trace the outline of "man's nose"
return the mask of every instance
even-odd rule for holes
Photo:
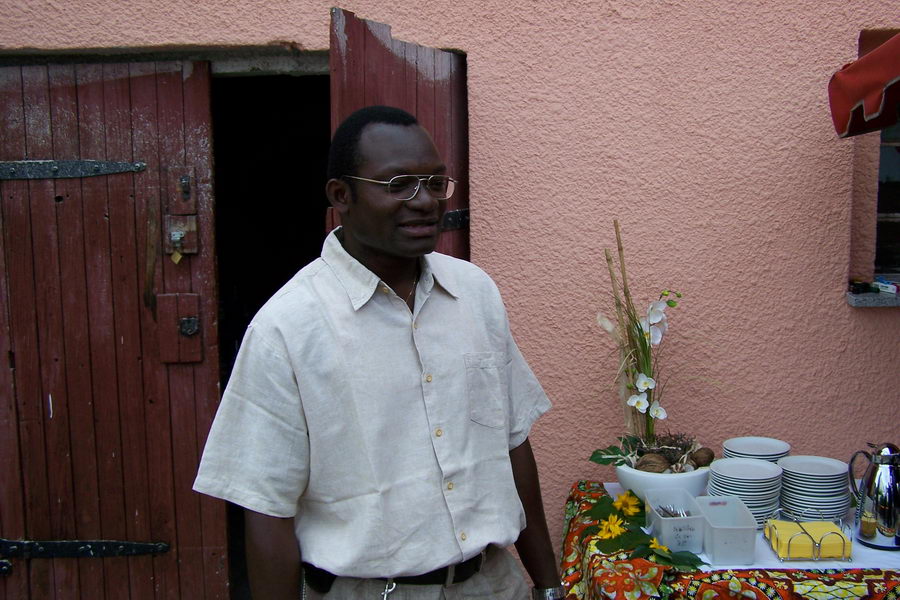
[[[443,200],[438,200],[431,191],[429,191],[428,187],[421,179],[414,195],[406,201],[406,204],[413,208],[420,210],[429,209],[436,203],[440,204]]]

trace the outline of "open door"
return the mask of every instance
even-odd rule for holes
[[[0,69],[0,475],[0,599],[81,599],[227,598],[224,505],[191,492],[201,446],[218,402],[217,304],[213,237],[208,66],[204,63],[131,63],[7,67]]]
[[[401,108],[414,115],[422,126],[431,134],[439,151],[447,164],[449,173],[459,181],[456,192],[449,200],[437,251],[469,260],[468,117],[465,56],[460,53],[422,46],[393,39],[388,25],[357,18],[354,13],[334,7],[331,14],[330,56],[332,133],[343,120],[357,109],[370,105],[386,105]],[[328,232],[338,224],[336,214],[329,209],[325,224]]]

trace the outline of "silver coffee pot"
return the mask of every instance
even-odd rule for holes
[[[857,509],[854,529],[856,538],[860,543],[870,547],[886,550],[900,550],[900,450],[895,444],[887,443],[877,446],[870,443],[869,446],[874,449],[871,453],[861,450],[853,454],[849,463],[850,483],[857,501]],[[853,463],[861,454],[870,460],[858,488],[853,473]]]

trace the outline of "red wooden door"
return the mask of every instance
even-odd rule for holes
[[[331,14],[331,30],[329,59],[331,78],[331,123],[333,132],[344,119],[357,109],[370,105],[386,105],[401,108],[414,115],[422,126],[431,133],[437,147],[447,164],[449,174],[459,180],[456,192],[449,200],[444,223],[444,230],[436,250],[465,259],[469,258],[468,209],[469,205],[468,160],[468,124],[465,56],[459,53],[428,47],[393,39],[388,25],[357,18],[354,13],[334,7]],[[337,224],[335,213],[329,209],[326,227],[329,231]]]
[[[190,491],[199,455],[218,400],[217,312],[213,244],[208,64],[200,63],[145,63],[12,67],[0,68],[0,161],[116,161],[147,164],[143,171],[59,178],[73,163],[53,162],[46,174],[19,180],[26,163],[0,163],[0,429],[0,538],[7,540],[113,540],[127,542],[166,542],[170,551],[153,555],[97,558],[7,558],[8,575],[0,575],[0,599],[90,598],[94,599],[227,598],[224,505]],[[181,261],[172,261],[172,250],[181,250]]]

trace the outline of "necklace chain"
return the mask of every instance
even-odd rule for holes
[[[414,279],[414,281],[412,287],[405,300],[407,304],[408,304],[414,292],[415,292],[418,280],[418,274]]]

